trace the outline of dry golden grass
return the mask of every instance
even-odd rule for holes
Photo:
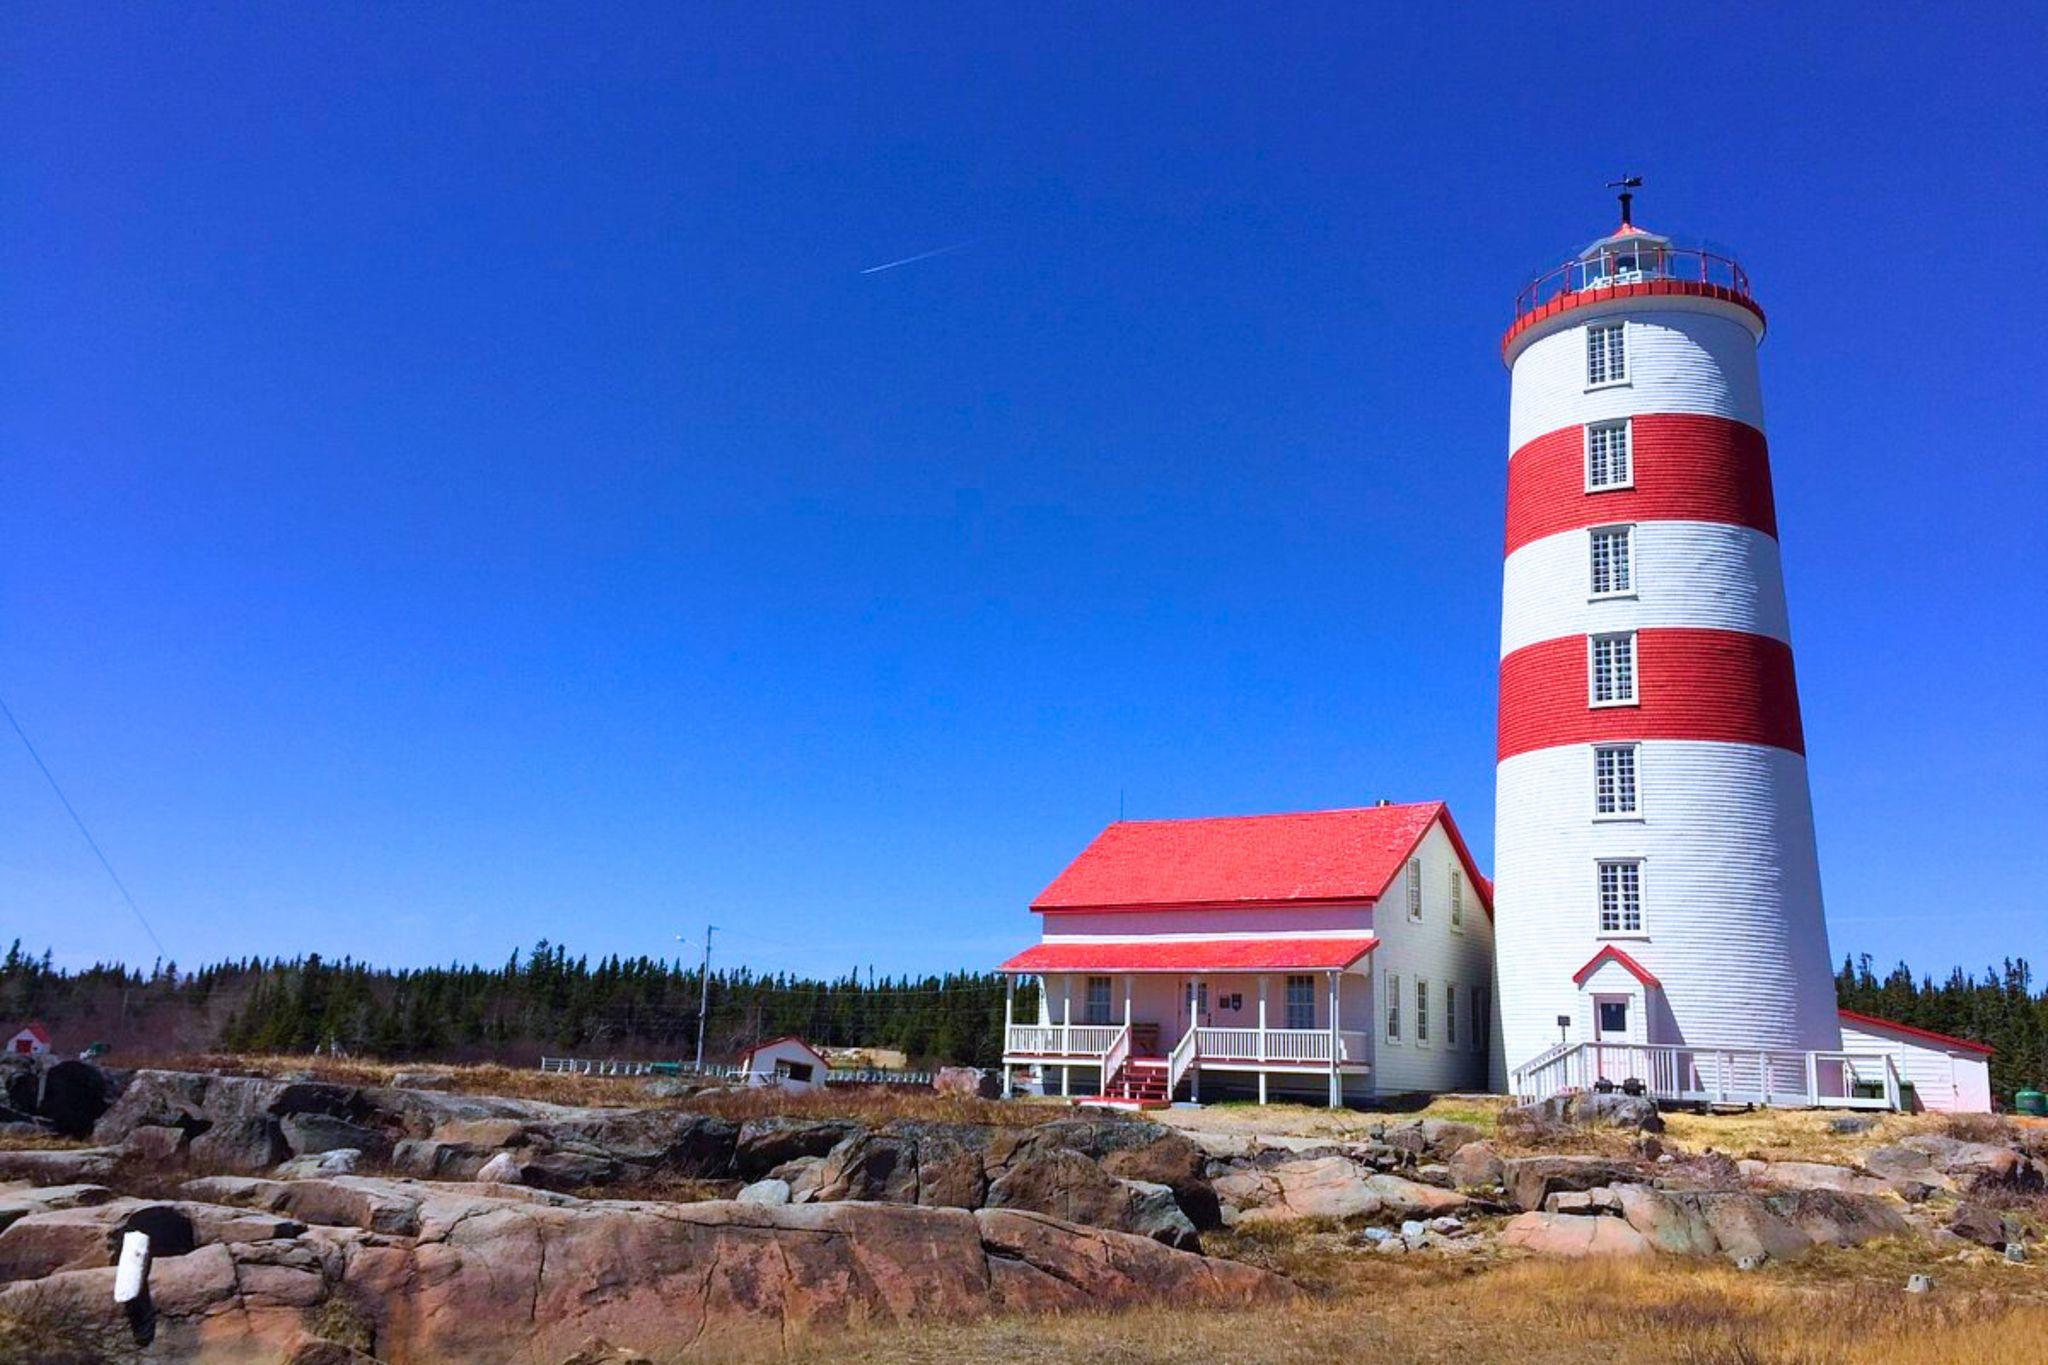
[[[646,1094],[643,1077],[606,1077],[554,1072],[495,1064],[436,1065],[383,1063],[378,1061],[289,1055],[245,1055],[189,1054],[150,1061],[149,1066],[171,1070],[207,1071],[225,1075],[277,1077],[303,1075],[317,1081],[356,1086],[388,1086],[399,1073],[430,1074],[444,1079],[448,1090],[463,1094],[516,1098],[587,1107],[650,1107],[664,1103]]]
[[[1359,1111],[1295,1104],[1220,1103],[1197,1109],[1171,1109],[1152,1112],[1152,1119],[1179,1129],[1246,1135],[1260,1134],[1341,1140],[1364,1140],[1375,1126],[1419,1118],[1431,1118],[1470,1123],[1488,1135],[1494,1134],[1498,1116],[1511,1102],[1504,1097],[1476,1095],[1438,1097],[1419,1107],[1397,1111]]]
[[[851,1119],[873,1126],[897,1120],[1012,1126],[1028,1126],[1075,1115],[1075,1111],[1064,1104],[1010,1102],[936,1093],[929,1090],[876,1086],[834,1086],[826,1089],[792,1093],[770,1088],[708,1090],[678,1102],[682,1108],[738,1121],[765,1116]]]
[[[68,1150],[90,1146],[88,1141],[76,1139],[70,1139],[47,1134],[0,1134],[0,1151]]]
[[[1523,1260],[1505,1264],[1359,1256],[1352,1284],[1290,1307],[1240,1312],[1152,1308],[1116,1314],[1021,1318],[807,1339],[792,1358],[864,1362],[1092,1362],[1097,1365],[1225,1359],[1235,1365],[1288,1365],[1335,1358],[1470,1365],[1511,1359],[1520,1364],[1669,1361],[1693,1365],[1901,1365],[1956,1361],[1982,1365],[2038,1361],[2048,1317],[2038,1271],[1986,1267],[1981,1275],[1944,1267],[1935,1294],[1914,1297],[1900,1292],[1904,1273],[1824,1276],[1795,1268],[1745,1275],[1715,1264],[1659,1260],[1591,1263]]]

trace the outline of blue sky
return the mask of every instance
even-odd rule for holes
[[[997,7],[12,7],[0,23],[0,488],[0,688],[178,960],[319,950],[400,962],[501,957],[543,935],[591,952],[662,953],[712,918],[731,952],[766,970],[986,966],[1035,934],[1024,905],[1123,803],[1133,817],[1234,813],[1444,796],[1488,863],[1507,391],[1496,344],[1524,278],[1609,226],[1608,178],[1645,174],[1641,221],[1738,250],[1773,321],[1763,366],[1833,944],[1938,971],[2019,951],[2044,959],[2038,889],[2048,877],[2044,270],[2048,25],[2036,11],[1904,9],[1846,26],[1831,7],[1570,9]],[[155,952],[11,736],[0,733],[0,928],[71,962]],[[959,250],[873,275],[864,267],[964,242]]]

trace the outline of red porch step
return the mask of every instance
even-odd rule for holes
[[[1132,1058],[1104,1084],[1099,1098],[1105,1101],[1148,1107],[1165,1107],[1170,1101],[1167,1084],[1169,1072],[1166,1060],[1162,1058]]]

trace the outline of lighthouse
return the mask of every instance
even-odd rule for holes
[[[1496,928],[1500,1047],[1493,1052],[1497,1088],[1518,1068],[1584,1044],[1634,1044],[1590,1051],[1635,1074],[1652,1064],[1693,1068],[1697,1050],[1762,1050],[1804,1053],[1841,1048],[1757,364],[1766,318],[1739,263],[1636,226],[1625,191],[1620,225],[1523,290],[1502,346],[1511,388],[1497,761]],[[1787,1083],[1813,1061],[1792,1058]]]

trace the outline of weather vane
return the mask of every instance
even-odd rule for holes
[[[1643,177],[1626,175],[1620,179],[1607,183],[1607,188],[1620,190],[1619,198],[1621,210],[1621,222],[1623,226],[1632,226],[1632,209],[1633,191],[1643,186]]]

